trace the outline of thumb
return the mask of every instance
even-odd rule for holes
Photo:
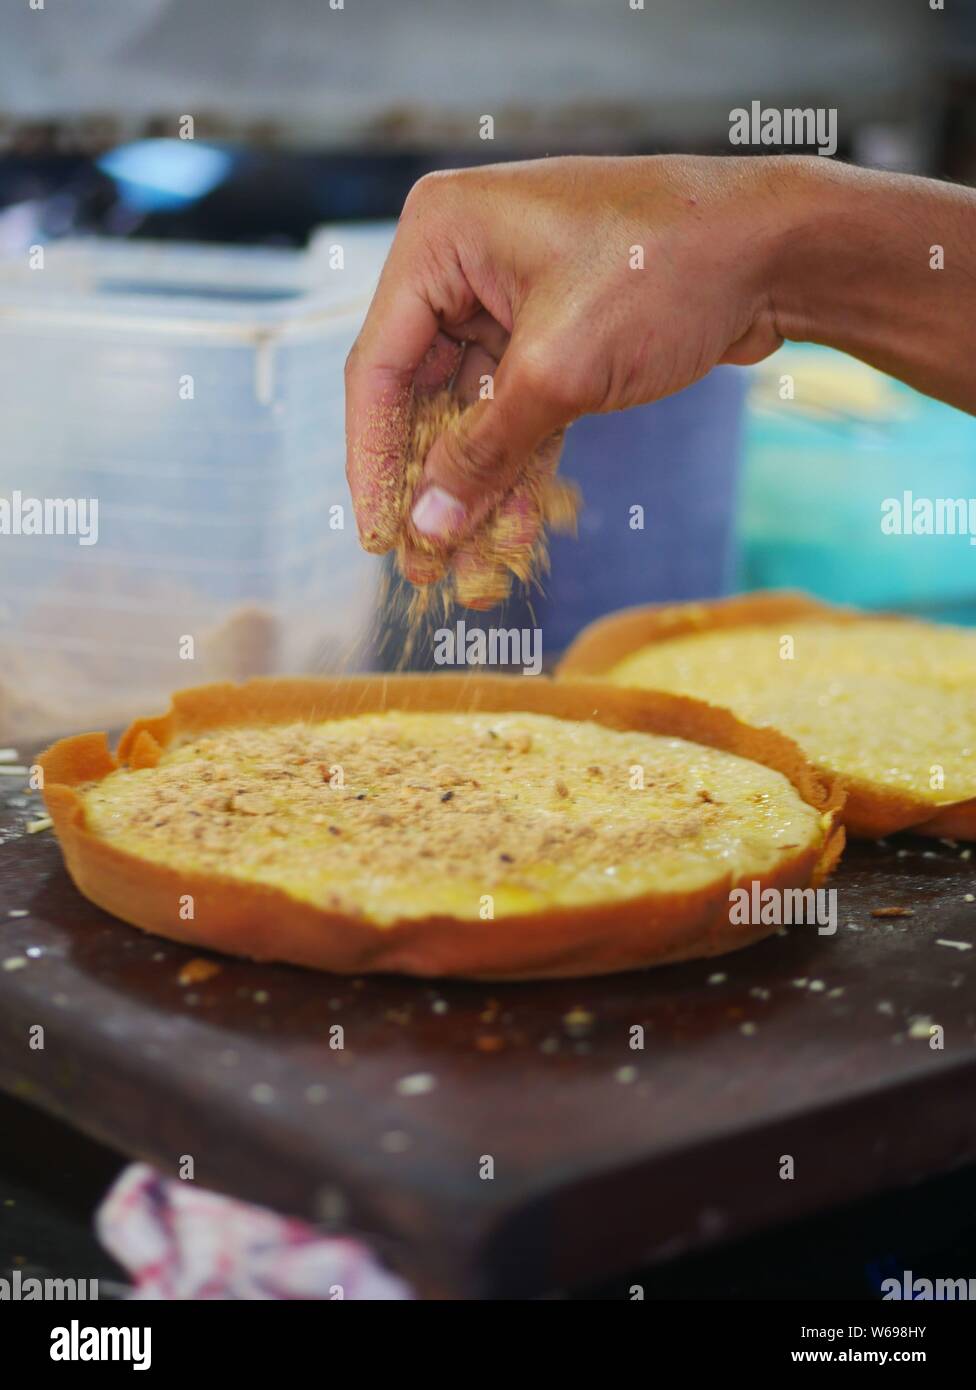
[[[524,470],[526,464],[545,439],[568,424],[574,412],[558,385],[558,372],[540,365],[537,356],[527,357],[512,338],[496,374],[493,399],[479,401],[465,413],[458,431],[442,434],[430,449],[411,514],[414,529],[429,540],[454,545],[470,534],[512,488]]]

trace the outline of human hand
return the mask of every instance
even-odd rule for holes
[[[577,416],[619,409],[670,394],[700,378],[718,361],[754,362],[773,351],[780,341],[767,314],[757,232],[775,199],[765,161],[666,157],[642,159],[555,159],[471,169],[423,178],[411,191],[373,303],[347,364],[348,472],[363,544],[369,551],[384,552],[395,542],[395,511],[389,504],[400,488],[411,390],[433,391],[450,382],[463,403],[474,402],[458,435],[442,437],[431,447],[413,509],[413,524],[422,535],[454,551],[516,487],[527,460]],[[485,377],[492,378],[493,398],[479,400]],[[554,466],[555,449],[543,449],[542,466]]]

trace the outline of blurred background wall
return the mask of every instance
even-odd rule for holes
[[[6,7],[0,69],[3,114],[9,119],[38,121],[103,116],[129,129],[176,108],[209,113],[226,131],[255,132],[290,143],[332,147],[365,141],[413,140],[476,142],[472,106],[490,107],[511,139],[523,144],[561,134],[573,141],[634,139],[698,144],[723,140],[726,111],[747,93],[770,103],[843,104],[848,138],[862,122],[885,120],[921,131],[932,124],[935,87],[948,72],[971,66],[974,35],[972,5],[954,0],[937,16],[918,0],[791,0],[650,0],[638,11],[625,0],[423,0],[348,0],[339,11],[318,0],[135,0],[79,0],[33,12],[26,2]]]
[[[649,0],[641,11],[625,0],[422,0],[345,0],[340,11],[318,0],[77,0],[32,11],[26,1],[4,6],[0,47],[0,141],[8,153],[2,195],[6,204],[46,186],[43,158],[60,161],[49,172],[67,178],[79,158],[143,136],[174,136],[179,115],[194,115],[197,139],[218,139],[251,154],[274,150],[280,157],[262,165],[268,204],[202,226],[203,235],[299,238],[305,215],[393,215],[418,168],[481,159],[571,151],[728,150],[728,110],[756,98],[768,105],[837,106],[841,156],[966,179],[976,165],[976,122],[973,99],[976,65],[976,6],[972,0],[952,0],[945,12],[932,12],[925,0],[735,0]],[[288,156],[327,157],[319,166],[342,186],[290,191]],[[495,141],[479,140],[478,116],[494,115]]]

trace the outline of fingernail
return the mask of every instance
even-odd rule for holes
[[[461,530],[466,516],[466,509],[455,497],[439,487],[433,486],[426,490],[412,509],[411,518],[414,526],[420,534],[439,539],[449,539]]]

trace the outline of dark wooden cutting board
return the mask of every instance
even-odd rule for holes
[[[197,985],[181,985],[178,972],[196,954],[118,923],[74,892],[50,831],[28,836],[24,824],[42,812],[4,778],[0,800],[0,1085],[120,1149],[173,1172],[183,1155],[193,1155],[197,1182],[364,1236],[423,1293],[476,1296],[536,1294],[607,1276],[976,1159],[976,901],[976,861],[962,847],[910,838],[852,848],[836,876],[841,924],[833,937],[799,926],[736,955],[613,978],[501,986],[379,978],[348,979],[221,959],[219,975]],[[874,918],[872,908],[911,907],[912,916]],[[44,1026],[44,1049],[29,1048],[30,1028]],[[945,1030],[942,1050],[930,1047],[930,1023]],[[635,1024],[644,1028],[644,1050],[629,1046]],[[333,1025],[342,1025],[344,1047],[330,1047]]]

